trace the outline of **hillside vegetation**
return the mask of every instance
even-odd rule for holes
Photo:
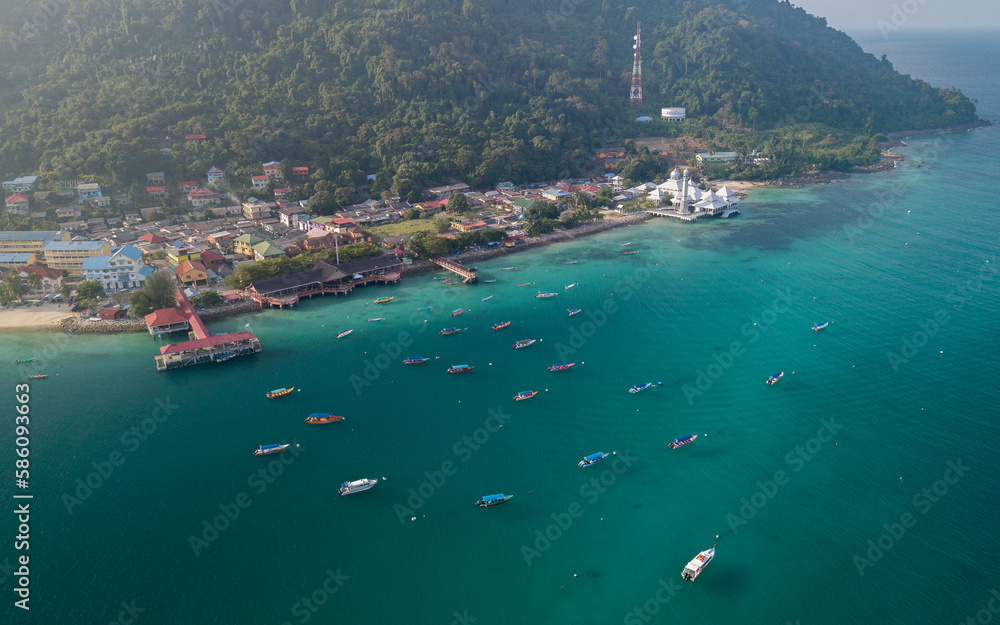
[[[41,4],[7,2],[0,10],[0,109],[0,175],[39,173],[49,180],[95,179],[125,191],[145,188],[145,172],[165,170],[172,180],[201,180],[213,164],[242,181],[267,160],[310,166],[313,180],[330,180],[340,204],[356,201],[368,174],[379,174],[369,193],[392,192],[412,199],[425,186],[462,179],[477,188],[505,180],[517,182],[555,179],[591,168],[593,148],[618,143],[633,130],[630,120],[641,113],[657,117],[661,106],[686,106],[692,132],[754,135],[809,123],[812,132],[828,127],[870,153],[870,137],[889,131],[947,126],[975,121],[975,106],[958,91],[936,88],[895,72],[890,63],[867,54],[844,34],[784,1],[637,0],[633,3],[541,0],[343,0],[48,0]],[[633,37],[637,19],[643,23],[645,106],[641,112],[627,110]],[[203,144],[179,140],[188,132],[208,135]]]

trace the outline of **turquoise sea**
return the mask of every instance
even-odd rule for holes
[[[157,373],[152,360],[160,341],[145,335],[73,337],[50,333],[0,335],[1,498],[0,623],[276,624],[286,623],[552,624],[631,623],[953,623],[996,618],[988,606],[1000,587],[997,466],[1000,311],[1000,126],[965,133],[910,138],[898,170],[802,189],[756,189],[735,219],[686,224],[662,220],[478,264],[482,277],[498,283],[447,287],[428,274],[335,299],[208,324],[214,333],[252,326],[265,351],[224,364]],[[905,32],[861,42],[907,73],[975,96],[982,115],[1000,122],[1000,38],[994,33],[941,36]],[[14,488],[15,385],[37,370],[51,377],[30,384],[30,481],[27,490]],[[30,549],[16,550],[15,491],[30,494]],[[30,613],[15,608],[16,556],[30,555]],[[719,535],[717,557],[695,583],[681,581],[679,572]],[[378,477],[372,491],[339,497],[341,481]],[[312,411],[345,415],[346,422],[318,427],[303,424]],[[493,510],[474,507],[477,498],[500,491],[515,497]],[[258,444],[294,442],[281,456],[253,457]],[[584,470],[576,462],[595,451],[616,451],[606,462]],[[684,434],[700,435],[693,445],[671,451],[666,444]],[[302,391],[269,401],[264,392],[292,384]],[[551,374],[545,367],[562,359],[578,363],[573,370]],[[632,396],[629,386],[649,380],[663,384]],[[447,375],[449,364],[475,364],[471,373]],[[433,357],[423,366],[401,365],[412,354]],[[518,390],[542,391],[527,402],[512,401]],[[467,330],[444,338],[436,332],[451,324]],[[14,367],[13,360],[33,355],[42,363]],[[774,387],[763,383],[776,370],[786,374]],[[541,339],[527,349],[511,349],[523,338]],[[552,299],[533,298],[538,289],[558,291]]]

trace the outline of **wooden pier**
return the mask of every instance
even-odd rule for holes
[[[177,290],[176,295],[180,316],[185,318],[190,325],[189,340],[160,347],[160,355],[155,357],[156,369],[160,371],[197,364],[217,361],[237,356],[251,355],[262,351],[259,340],[250,332],[238,332],[212,336],[182,290]]]
[[[462,277],[465,284],[478,281],[478,270],[469,268],[459,263],[443,258],[432,258],[431,261],[437,265]]]

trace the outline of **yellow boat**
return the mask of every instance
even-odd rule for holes
[[[267,398],[276,398],[285,396],[291,393],[295,390],[293,386],[289,388],[282,388],[276,389],[271,391],[266,394]]]
[[[379,298],[374,300],[374,303],[377,304],[387,303],[393,299],[393,297],[387,297],[383,298]]]

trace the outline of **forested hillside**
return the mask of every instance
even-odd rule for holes
[[[144,182],[144,172],[164,170],[175,180],[202,180],[210,165],[222,166],[232,177],[258,173],[261,161],[274,160],[310,166],[314,178],[334,181],[340,201],[351,200],[367,174],[379,173],[375,192],[390,187],[404,197],[425,186],[460,179],[478,187],[501,181],[548,180],[588,167],[593,148],[621,141],[628,120],[643,113],[656,117],[661,106],[684,106],[701,127],[758,130],[794,123],[824,124],[865,138],[879,132],[974,122],[976,109],[964,96],[897,74],[888,62],[865,54],[852,40],[785,1],[634,0],[634,5],[583,0],[344,0],[47,0],[41,3],[4,3],[0,17],[0,108],[0,175],[39,173],[49,180],[95,178],[125,189]],[[646,102],[643,111],[627,110],[633,34],[642,20]],[[189,132],[208,136],[203,144],[179,140]]]

